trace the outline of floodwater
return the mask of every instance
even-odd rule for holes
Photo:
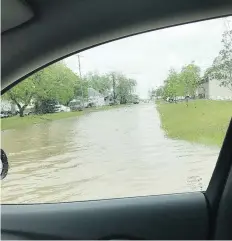
[[[201,190],[206,189],[212,174],[219,152],[218,148],[208,147],[177,140],[168,139],[161,128],[159,115],[154,104],[140,104],[126,107],[90,113],[79,117],[60,120],[16,130],[10,130],[2,132],[2,147],[8,154],[10,169],[7,177],[2,182],[2,203],[30,203],[63,202],[82,200],[89,200],[109,198],[139,196],[159,194],[176,193]]]

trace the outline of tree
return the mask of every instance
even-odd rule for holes
[[[179,86],[179,94],[182,96],[195,96],[196,94],[196,89],[198,88],[201,77],[200,76],[200,71],[201,73],[200,67],[194,64],[194,62],[183,67],[179,77],[180,81]]]
[[[182,83],[181,83],[178,72],[173,69],[170,69],[169,72],[167,79],[163,82],[165,83],[163,90],[163,94],[164,98],[169,98],[167,97],[174,99],[172,100],[176,100],[176,97],[181,94],[182,87],[181,86]]]
[[[19,112],[20,117],[23,117],[24,113],[24,111],[26,108],[30,103],[32,99],[35,94],[35,86],[33,77],[30,77],[28,78],[19,84],[14,87],[6,93],[3,95],[3,99],[9,100],[12,103],[16,105],[17,105]]]
[[[201,78],[200,77],[200,68],[192,62],[193,63],[183,66],[181,72],[178,73],[176,70],[172,69],[169,70],[169,73],[167,78],[164,82],[164,87],[155,93],[161,94],[162,93],[163,98],[167,99],[168,97],[174,100],[174,101],[178,98],[176,97],[189,96],[195,96],[196,90],[199,84]]]
[[[228,88],[232,91],[232,30],[228,30],[223,33],[222,37],[222,41],[223,47],[219,54],[214,60],[212,66],[208,69],[207,70],[206,75],[207,77],[216,79],[220,81],[220,85]]]
[[[124,104],[132,101],[135,90],[136,85],[136,81],[127,77],[121,73],[119,72],[111,72],[104,74],[100,74],[96,72],[89,72],[85,77],[87,80],[89,87],[91,87],[96,90],[105,96],[111,94],[115,104],[118,100],[121,104]]]
[[[148,94],[150,99],[154,98],[152,97],[160,98],[158,97],[163,97],[164,88],[165,87],[161,86],[156,89],[149,90]]]
[[[134,92],[135,92],[135,88],[137,84],[136,80],[129,78],[122,74],[117,72],[113,72],[108,75],[111,77],[112,81],[112,85],[113,97],[114,101],[118,100],[121,103],[119,104],[124,104],[128,103],[132,101]]]
[[[85,77],[88,83],[88,86],[94,89],[103,95],[108,94],[112,87],[112,82],[110,76],[106,74],[100,74],[96,72],[89,72]]]
[[[38,83],[37,94],[37,98],[42,99],[55,99],[59,102],[63,104],[64,104],[69,101],[74,97],[74,88],[76,84],[79,80],[78,76],[73,73],[67,66],[60,62],[58,62],[44,69],[43,74],[40,78],[39,82]]]
[[[44,103],[54,101],[64,104],[73,99],[74,95],[74,87],[78,79],[78,77],[66,66],[62,62],[58,62],[43,69],[44,70],[39,71],[23,81],[19,84],[14,87],[4,95],[4,98],[8,100],[17,105],[21,118],[24,114],[24,111],[29,104],[32,100],[35,104],[37,112],[42,113],[47,113],[43,109]]]
[[[43,69],[36,82],[37,84],[35,100],[36,113],[43,113],[52,112],[52,111],[57,103],[63,104],[67,104],[74,98],[75,92],[75,86],[79,80],[78,76],[71,71],[64,63],[58,62]]]
[[[132,101],[133,98],[134,88],[136,84],[136,82],[132,79],[128,79],[124,76],[120,76],[118,80],[118,85],[116,87],[116,91],[118,98],[120,102],[120,104],[125,104],[131,101]]]
[[[156,97],[161,97],[163,94],[163,86],[160,87],[156,89],[154,94],[155,94]]]
[[[136,81],[128,78],[120,73],[109,73],[101,75],[97,73],[88,73],[85,77],[81,79],[70,69],[62,62],[58,62],[45,68],[42,70],[37,72],[26,79],[6,93],[3,98],[7,99],[18,106],[20,117],[23,117],[25,108],[33,101],[35,105],[35,113],[44,113],[53,112],[56,104],[58,103],[67,105],[73,98],[88,98],[88,88],[92,87],[104,95],[108,95],[113,90],[116,102],[116,98],[122,103],[127,103],[131,99],[136,85]]]

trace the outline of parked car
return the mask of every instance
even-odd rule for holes
[[[133,104],[139,104],[139,96],[138,95],[134,95],[132,98]]]
[[[1,111],[0,116],[1,118],[5,118],[13,116],[18,114],[17,110],[16,112],[6,111]]]
[[[5,113],[6,112],[1,112],[0,114],[0,118],[5,118],[9,117],[9,114]]]
[[[82,111],[84,107],[81,101],[82,100],[75,100],[77,99],[73,100],[69,103],[70,110],[73,111]]]
[[[89,101],[87,104],[86,108],[96,107],[96,105],[93,101]]]
[[[35,113],[35,109],[34,106],[30,106],[26,108],[24,112],[24,115],[30,115]]]
[[[71,111],[70,107],[69,107],[62,105],[58,104],[56,105],[55,106],[55,113],[64,112],[70,112]]]
[[[172,103],[174,102],[174,98],[170,97],[169,96],[166,100],[167,102]]]
[[[71,111],[70,107],[66,106],[62,106],[62,110],[65,112],[70,112]]]

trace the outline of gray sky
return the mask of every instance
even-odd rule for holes
[[[148,89],[162,85],[165,78],[167,77],[168,71],[171,67],[179,70],[184,65],[189,63],[194,60],[196,64],[200,66],[203,71],[211,65],[214,58],[216,57],[222,46],[221,41],[222,33],[226,28],[224,19],[216,19],[174,27],[142,34],[102,45],[83,52],[81,54],[81,59],[82,73],[85,74],[90,71],[96,71],[100,73],[105,73],[111,71],[119,71],[129,77],[136,79],[138,84],[137,89],[137,93],[143,98],[147,98]],[[65,60],[66,64],[75,72],[78,73],[78,60],[76,54]],[[227,18],[231,23],[232,17]]]

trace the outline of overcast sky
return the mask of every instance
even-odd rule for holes
[[[90,71],[96,71],[100,73],[105,73],[111,71],[119,71],[129,77],[136,79],[138,84],[137,88],[137,92],[142,98],[146,98],[149,89],[158,87],[163,84],[164,79],[167,77],[168,71],[171,67],[179,70],[184,65],[189,63],[194,60],[196,64],[200,66],[203,71],[212,64],[213,59],[216,57],[222,46],[221,41],[222,34],[226,27],[224,19],[216,19],[202,22],[184,25],[151,32],[108,43],[88,50],[81,53],[81,65],[82,73],[85,74]],[[75,55],[64,60],[67,64],[74,72],[78,73],[78,63],[77,56]],[[228,20],[232,25],[232,16]]]

